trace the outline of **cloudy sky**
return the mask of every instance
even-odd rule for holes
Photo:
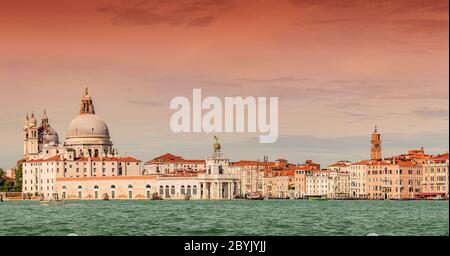
[[[402,0],[340,0],[232,0],[228,1],[200,0],[164,1],[160,0],[56,1],[7,0],[0,3],[0,167],[11,167],[22,155],[22,124],[27,111],[40,113],[46,108],[52,125],[63,139],[70,122],[77,114],[84,87],[89,86],[98,114],[108,123],[113,141],[121,154],[132,155],[145,161],[167,152],[204,160],[211,150],[212,134],[173,134],[170,129],[170,100],[176,96],[191,97],[193,88],[201,88],[204,95],[225,96],[278,96],[280,137],[276,144],[259,144],[257,134],[220,134],[224,152],[233,160],[284,157],[295,163],[313,159],[325,165],[340,159],[357,160],[369,157],[369,134],[377,124],[382,135],[384,156],[423,146],[429,153],[448,152],[449,117],[448,0]]]

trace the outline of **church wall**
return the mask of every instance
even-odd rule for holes
[[[156,178],[153,176],[129,176],[125,177],[94,177],[72,178],[61,178],[57,179],[56,188],[60,197],[69,200],[99,200],[103,199],[104,195],[107,194],[109,199],[114,200],[145,199],[150,199],[153,194],[156,193]]]

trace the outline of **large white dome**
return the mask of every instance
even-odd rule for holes
[[[78,138],[83,137],[81,138],[98,137],[105,137],[109,138],[109,131],[108,127],[105,122],[100,119],[97,115],[93,114],[82,114],[73,119],[69,126],[68,133],[68,138]]]

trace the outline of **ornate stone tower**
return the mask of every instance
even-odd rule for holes
[[[24,158],[26,158],[30,156],[31,155],[37,154],[39,153],[38,148],[38,133],[37,120],[33,112],[30,118],[27,113],[26,119],[24,123],[24,127],[23,131],[24,135]]]
[[[381,149],[381,137],[377,130],[377,126],[375,126],[375,129],[371,136],[371,160],[382,160]]]
[[[80,115],[85,114],[95,114],[95,111],[92,98],[90,97],[88,91],[88,87],[87,89],[86,87],[84,96],[82,97],[80,111]]]
[[[229,163],[229,159],[226,158],[222,152],[221,154],[221,146],[216,136],[214,136],[215,144],[214,142],[213,148],[214,152],[210,155],[206,161],[206,167],[207,171],[206,174],[209,175],[222,175],[226,173],[228,169]]]

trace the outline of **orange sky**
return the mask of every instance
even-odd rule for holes
[[[194,158],[204,158],[210,150],[211,135],[172,134],[169,128],[169,101],[174,96],[190,96],[193,88],[202,88],[205,94],[221,97],[227,95],[280,96],[280,133],[282,137],[276,145],[259,145],[256,136],[245,134],[223,134],[224,149],[234,160],[244,158],[285,157],[296,163],[310,157],[326,163],[343,158],[354,160],[367,156],[368,134],[376,123],[388,138],[404,137],[403,142],[387,143],[386,154],[405,150],[409,147],[425,146],[432,151],[448,151],[448,138],[448,67],[448,1],[337,0],[227,1],[201,0],[167,1],[158,0],[74,1],[11,1],[0,1],[0,138],[9,147],[0,149],[0,167],[7,167],[21,156],[21,125],[26,112],[48,110],[50,121],[63,139],[70,120],[76,115],[83,88],[89,85],[99,114],[109,124],[113,139],[120,152],[134,155],[144,160],[168,151]],[[343,152],[338,143],[356,137],[363,139],[362,144]]]

